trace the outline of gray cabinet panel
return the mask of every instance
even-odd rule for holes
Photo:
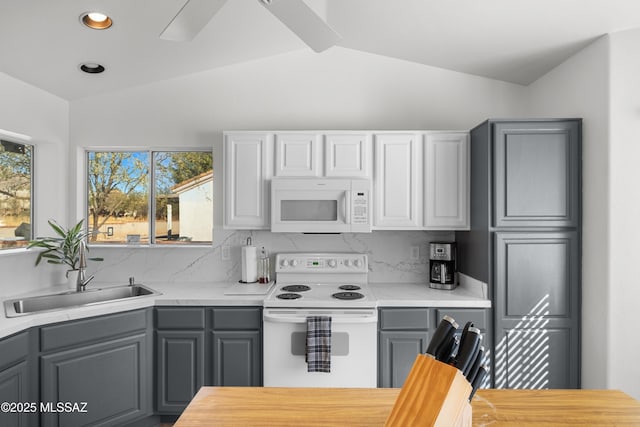
[[[385,308],[380,310],[379,315],[380,329],[387,330],[427,329],[430,329],[431,317],[431,311],[426,308]]]
[[[40,343],[42,351],[48,351],[74,345],[78,345],[119,336],[138,330],[144,330],[147,326],[147,314],[145,310],[137,310],[90,318],[72,322],[67,322],[40,328]]]
[[[148,402],[147,372],[144,368],[150,362],[145,358],[147,341],[146,333],[140,334],[74,349],[49,354],[41,357],[41,398],[43,402],[87,402],[86,413],[44,413],[41,420],[44,426],[83,426],[87,425],[116,426],[148,414],[147,402]]]
[[[13,364],[17,361],[26,358],[29,353],[29,347],[28,332],[25,332],[0,340],[0,369]]]
[[[504,232],[495,234],[496,244],[496,266],[495,270],[497,309],[497,313],[502,319],[509,318],[519,319],[533,315],[560,318],[568,318],[576,316],[579,302],[579,266],[578,241],[576,232],[529,233]]]
[[[496,123],[493,130],[494,134],[495,175],[494,188],[495,196],[494,227],[541,227],[576,226],[579,220],[579,181],[580,177],[579,128],[579,121],[558,121],[556,122],[532,122]]]
[[[572,360],[576,359],[576,342],[575,333],[567,328],[552,329],[548,328],[529,328],[504,330],[504,338],[498,345],[496,351],[504,356],[496,361],[496,388],[529,389],[561,389],[576,388],[578,380],[578,370],[572,366]]]
[[[496,323],[495,387],[522,388],[579,388],[580,361],[579,356],[579,330],[580,274],[578,232],[564,232],[496,233],[496,265],[495,269],[496,291]]]
[[[163,413],[179,413],[187,406],[200,387],[204,385],[205,335],[204,331],[158,331],[156,336],[157,368],[157,411]]]
[[[217,307],[212,310],[212,328],[216,330],[245,330],[260,329],[262,322],[262,309],[259,307]]]
[[[260,331],[247,331],[243,332],[233,331],[213,331],[212,336],[213,386],[262,386],[262,379],[261,336]]]
[[[412,367],[418,354],[425,352],[430,338],[428,331],[381,331],[379,334],[379,372],[378,379],[379,387],[392,387],[397,388],[402,387],[406,378]]]
[[[161,329],[205,329],[205,309],[196,307],[180,308],[170,307],[172,308],[156,308],[156,328]]]
[[[28,393],[28,366],[25,360],[11,367],[0,371],[0,402],[21,403],[26,403],[32,401]],[[29,418],[33,418],[36,415],[25,412],[8,412],[0,411],[0,426],[7,427],[23,427],[29,425]],[[7,347],[3,346],[3,349]]]
[[[436,324],[439,324],[443,317],[447,315],[455,319],[461,328],[468,322],[473,322],[474,326],[478,328],[482,331],[486,331],[489,326],[489,310],[487,309],[459,308],[461,309],[449,308],[441,308],[436,310]]]

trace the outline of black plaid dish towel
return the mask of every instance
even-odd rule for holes
[[[324,372],[329,373],[331,365],[331,317],[327,316],[308,316],[307,321],[306,350],[306,361],[308,365],[308,372]]]

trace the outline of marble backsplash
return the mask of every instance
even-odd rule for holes
[[[453,232],[401,231],[377,231],[370,233],[349,233],[333,235],[309,235],[294,233],[273,233],[266,231],[241,231],[231,232],[221,231],[217,239],[220,243],[214,246],[200,247],[93,247],[90,252],[91,256],[104,257],[104,262],[89,262],[87,274],[95,274],[94,283],[127,284],[129,277],[134,276],[137,282],[151,284],[160,282],[171,283],[212,282],[237,281],[240,277],[240,247],[245,244],[247,237],[251,237],[254,246],[263,247],[272,255],[279,252],[363,252],[369,255],[369,277],[371,282],[406,283],[427,282],[428,258],[428,242],[442,240],[452,241],[455,237]],[[41,287],[47,287],[65,281],[61,266],[33,266],[36,257],[32,252],[0,256],[0,290],[2,297],[31,291]],[[411,260],[411,249],[414,245],[420,248],[419,260]],[[229,260],[222,260],[222,250],[226,245],[229,250]]]

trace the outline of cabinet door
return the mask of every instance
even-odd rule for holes
[[[0,371],[0,402],[26,403],[32,401],[28,393],[28,366],[25,360],[13,366]],[[4,427],[25,427],[29,425],[29,418],[35,416],[27,412],[8,412],[0,411],[0,425]]]
[[[578,225],[580,206],[580,121],[559,121],[557,122],[534,122],[496,123],[493,128],[494,148],[494,192],[495,196],[494,225],[498,227],[572,227]]]
[[[158,331],[156,344],[157,362],[157,411],[163,413],[181,413],[199,389],[204,383],[204,362],[205,356],[204,337],[204,331]]]
[[[375,139],[375,176],[374,180],[375,192],[375,206],[374,229],[419,229],[422,224],[422,218],[419,214],[422,205],[420,196],[422,187],[418,167],[418,161],[420,157],[420,136],[415,134],[376,134]]]
[[[578,236],[576,232],[546,232],[514,233],[502,232],[495,235],[495,317],[496,321],[495,352],[495,387],[542,388],[579,388],[580,357],[579,352],[580,288],[580,269]],[[523,376],[530,376],[529,380],[523,381]]]
[[[87,402],[85,413],[62,412],[47,412],[41,414],[41,421],[43,426],[62,426],[66,427],[92,425],[121,425],[150,413],[152,408],[147,408],[148,396],[148,377],[145,367],[151,366],[152,358],[147,354],[146,343],[147,338],[145,333],[141,334],[83,347],[53,353],[41,356],[41,402]]]
[[[381,331],[379,334],[379,375],[378,377],[379,387],[389,387],[398,388],[402,387],[415,361],[417,355],[425,352],[430,338],[428,331]]]
[[[424,220],[426,229],[469,229],[469,158],[468,153],[469,137],[468,133],[434,133],[426,135],[426,139],[424,159],[425,186],[424,209]]]
[[[262,362],[261,339],[260,331],[213,331],[212,340],[213,386],[262,386]]]
[[[325,135],[324,159],[325,169],[325,176],[330,177],[356,177],[365,178],[369,175],[370,135],[364,134],[329,134]]]
[[[277,134],[275,138],[275,176],[320,176],[319,156],[320,142],[320,135],[311,133],[305,133],[301,134]]]
[[[224,227],[228,229],[268,229],[270,224],[269,217],[269,196],[268,180],[271,174],[269,164],[271,143],[269,135],[265,133],[230,133],[225,135],[224,148],[224,212]]]

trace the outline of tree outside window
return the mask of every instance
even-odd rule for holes
[[[0,249],[20,247],[25,247],[32,238],[32,180],[33,158],[33,146],[0,139]]]
[[[212,180],[213,176],[211,152],[199,151],[90,151],[88,155],[88,208],[87,213],[91,241],[95,243],[166,244],[196,244],[211,243],[213,222]]]

